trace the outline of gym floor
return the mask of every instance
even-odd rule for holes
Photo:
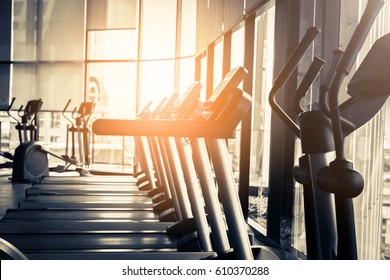
[[[25,197],[25,191],[31,184],[12,184],[9,179],[11,175],[11,171],[4,171],[2,170],[0,174],[0,219],[4,217],[7,209],[12,208],[18,208],[18,203],[21,199]]]
[[[12,169],[0,169],[0,220],[5,216],[7,209],[12,208],[18,208],[19,201],[25,198],[25,190],[32,185],[30,184],[12,184],[10,180],[12,173]],[[94,164],[97,170],[101,170],[117,172],[122,173],[132,173],[133,171],[132,166],[122,166],[102,164]],[[63,176],[78,175],[78,173],[70,172],[66,174],[56,173],[50,175],[59,176]]]

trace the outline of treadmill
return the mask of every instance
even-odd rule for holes
[[[95,254],[90,250],[101,250],[101,247],[97,248],[95,247],[94,240],[97,244],[100,240],[105,240],[105,236],[101,235],[108,235],[111,240],[117,240],[114,238],[122,238],[123,240],[127,240],[126,234],[132,234],[132,233],[96,233],[84,232],[77,229],[77,226],[74,226],[74,231],[69,230],[67,234],[63,234],[64,229],[58,229],[59,224],[53,223],[52,226],[52,230],[50,234],[46,233],[38,234],[39,230],[30,233],[32,225],[28,221],[18,227],[12,227],[12,225],[4,225],[3,230],[0,230],[5,238],[11,238],[12,242],[18,247],[21,247],[17,244],[21,245],[22,251],[24,250],[28,252],[33,255],[35,255],[30,252],[38,253],[35,250],[42,252],[50,251],[55,252],[54,255],[58,255],[58,250],[62,250],[66,245],[68,241],[72,244],[74,249],[69,250],[74,254],[78,254],[79,257],[81,254],[85,257],[90,258],[91,254]],[[187,127],[195,123],[194,129],[199,129],[199,125],[201,128],[197,133],[202,131],[201,136],[206,131],[205,128],[207,128],[209,123],[211,124],[212,128],[222,127],[222,131],[219,131],[219,137],[225,138],[230,136],[238,123],[240,118],[244,115],[249,107],[248,97],[241,92],[242,91],[236,90],[238,91],[229,91],[230,95],[229,98],[222,101],[217,99],[213,101],[218,105],[218,100],[222,104],[229,99],[234,100],[233,104],[236,104],[237,106],[241,106],[245,105],[246,109],[239,108],[240,110],[235,114],[228,114],[232,116],[231,120],[235,120],[232,124],[210,121],[204,120],[192,121],[178,121],[179,125],[178,129],[182,130],[181,125],[184,123],[187,129],[186,132],[193,136],[191,131],[195,131],[191,127]],[[173,130],[176,131],[175,124],[176,126],[176,122],[166,120],[148,121],[138,120],[140,121],[129,121],[133,124],[137,124],[137,127],[141,129],[139,136],[145,135],[144,124],[161,124],[166,125],[169,123],[173,124]],[[159,135],[159,131],[151,133],[149,129],[146,133],[147,136],[154,136],[157,134],[158,136],[171,136],[171,131],[167,130],[161,135]],[[52,244],[45,247],[41,251],[35,247],[39,246],[39,240],[46,240],[47,244]],[[97,131],[101,130],[101,125],[107,122],[111,122],[111,120],[100,120],[101,121],[97,121],[96,126]],[[30,245],[28,241],[30,234],[32,238],[31,241],[35,240],[34,244]],[[55,242],[54,240],[59,237],[67,242]],[[84,239],[82,237],[79,241],[74,240],[75,235],[85,237]],[[81,245],[84,244],[80,240],[89,240],[91,242],[86,245]],[[123,246],[116,244],[119,249],[128,248],[127,244]],[[112,247],[105,244],[103,249],[107,249]],[[142,241],[142,237],[150,233],[142,233],[140,237]],[[216,138],[215,130],[210,133]],[[142,242],[137,239],[137,244],[142,244]],[[153,246],[157,246],[152,241],[147,243],[149,244],[153,243]],[[165,245],[169,247],[168,243],[162,241]],[[165,240],[170,240],[171,237],[166,237]],[[132,236],[136,239],[136,236],[134,232]],[[228,107],[228,109],[236,109],[233,107]],[[94,207],[97,205],[91,203]],[[54,232],[57,227],[57,233]],[[148,237],[150,241],[152,237]],[[150,250],[149,246],[146,250]],[[112,121],[119,122],[116,120],[112,120]],[[136,247],[136,250],[141,248]],[[127,124],[128,120],[124,122]],[[79,249],[83,252],[81,253],[80,253]],[[51,257],[55,257],[52,254]],[[175,133],[172,135],[176,136]],[[43,257],[42,253],[40,256]],[[136,130],[136,134],[137,134],[137,128]],[[47,225],[46,227],[51,227]],[[50,228],[45,228],[48,230]],[[66,255],[69,257],[71,255]],[[234,96],[237,94],[237,97]],[[178,258],[178,255],[175,256]],[[134,131],[133,129],[130,130]]]

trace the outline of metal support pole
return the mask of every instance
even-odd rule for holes
[[[205,210],[204,204],[199,187],[197,176],[192,158],[190,146],[184,144],[182,138],[175,138],[176,145],[180,159],[181,164],[187,188],[188,194],[189,199],[191,203],[191,207],[194,218],[199,239],[203,251],[212,251],[212,246],[210,236],[210,232]]]
[[[210,224],[215,250],[219,255],[225,253],[230,250],[230,246],[222,211],[212,172],[212,169],[207,152],[205,140],[202,138],[195,138],[190,140],[193,152],[193,157],[195,166],[199,179],[202,190],[209,222]]]
[[[223,205],[226,219],[228,225],[229,233],[235,254],[237,259],[249,260],[253,260],[253,255],[244,218],[239,199],[231,166],[225,140],[223,139],[206,139],[209,146],[210,154],[213,164],[220,193],[221,201]]]

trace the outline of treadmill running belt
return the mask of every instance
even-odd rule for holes
[[[32,210],[24,209],[12,209],[7,211],[7,213],[3,219],[4,220],[98,220],[110,219],[143,220],[158,220],[158,216],[151,211],[131,211],[109,210],[52,210],[30,209]]]
[[[139,234],[105,234],[101,233],[67,234],[15,234],[1,234],[0,236],[15,246],[23,252],[34,250],[69,250],[102,249],[163,249],[176,248],[177,244],[177,238],[164,234],[145,233]]]

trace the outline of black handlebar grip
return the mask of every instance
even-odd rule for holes
[[[17,98],[13,97],[10,104],[7,109],[7,111],[10,111],[16,99]]]
[[[69,99],[67,103],[62,112],[65,113],[67,109],[71,102],[71,99]]]
[[[283,86],[287,80],[297,66],[299,62],[313,41],[318,35],[320,32],[319,28],[315,27],[310,27],[306,32],[304,36],[289,58],[282,70],[277,77],[273,83],[279,88]]]

